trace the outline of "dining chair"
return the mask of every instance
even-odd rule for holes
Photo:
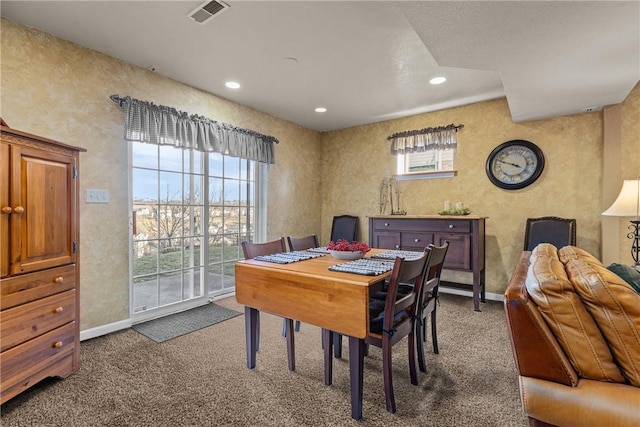
[[[260,256],[270,255],[278,253],[286,252],[286,247],[285,238],[281,237],[280,239],[264,243],[252,243],[244,240],[241,244],[245,260],[246,259],[251,259]],[[286,331],[288,327],[293,332],[293,319],[283,319],[284,336],[287,336]],[[288,351],[293,351],[293,334],[292,332],[291,337],[287,337],[287,343]],[[259,340],[260,322],[258,316],[257,326],[256,351],[259,349]],[[289,359],[291,368],[292,357],[290,357]],[[299,321],[297,321],[298,328],[299,330]]]
[[[432,342],[434,353],[439,354],[437,335],[436,312],[437,306],[439,302],[438,295],[441,274],[450,242],[446,241],[440,246],[429,245],[425,250],[429,252],[429,259],[425,271],[424,282],[420,291],[418,306],[418,318],[415,325],[416,329],[416,340],[418,356],[418,363],[421,372],[426,372],[426,366],[424,354],[424,342],[426,342],[426,331],[427,317],[430,313]]]
[[[369,332],[364,340],[365,344],[376,346],[382,349],[383,379],[387,411],[393,413],[397,412],[393,387],[392,347],[406,337],[408,337],[408,350],[410,377],[412,385],[418,385],[415,357],[416,351],[415,323],[418,311],[418,301],[429,256],[429,252],[425,252],[420,257],[407,260],[397,257],[394,263],[389,282],[386,301],[373,298],[369,299]],[[331,384],[332,364],[330,350],[325,349],[325,384]],[[412,285],[409,294],[399,295],[399,288],[402,282]],[[324,330],[325,337],[331,347],[333,341],[328,331]]]
[[[340,215],[333,217],[330,241],[336,242],[341,239],[347,240],[349,242],[358,241],[359,223],[359,217],[350,215]],[[334,354],[336,358],[341,358],[342,350],[342,336],[339,334],[335,334],[334,349]]]
[[[335,242],[341,238],[350,242],[358,240],[359,223],[359,219],[357,216],[345,215],[333,216],[331,235],[331,241]]]
[[[320,247],[318,241],[316,234],[312,234],[304,237],[299,237],[288,236],[287,239],[288,244],[291,251],[300,251],[312,248]]]
[[[539,243],[550,243],[559,248],[569,245],[576,246],[576,220],[572,218],[563,218],[552,216],[536,218],[527,218],[525,228],[524,251],[532,251]]]
[[[315,248],[319,246],[316,234],[313,234],[308,236],[298,238],[291,236],[287,236],[287,240],[288,246],[290,251],[300,251],[305,250],[311,248]],[[283,323],[282,336],[286,336],[286,319]],[[295,325],[295,331],[298,332],[301,324],[300,321],[296,320]]]

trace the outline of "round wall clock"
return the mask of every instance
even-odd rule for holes
[[[486,172],[488,177],[493,184],[501,188],[512,190],[524,188],[536,181],[543,171],[545,162],[543,154],[539,147],[529,141],[521,140],[512,140],[501,144],[494,149],[488,156],[486,164]]]

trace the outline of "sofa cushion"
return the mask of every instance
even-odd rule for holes
[[[574,259],[567,262],[566,269],[568,276],[577,292],[602,332],[623,374],[632,385],[640,388],[640,297],[629,284],[603,266],[578,259]]]
[[[615,263],[613,263],[607,267],[609,270],[616,274],[626,282],[632,286],[636,292],[640,293],[640,272],[635,268],[631,266]]]
[[[597,380],[623,383],[624,379],[600,330],[575,291],[565,272],[565,267],[557,257],[547,256],[540,254],[532,255],[526,281],[527,290],[531,298],[537,305],[540,312],[579,376]]]
[[[540,243],[533,249],[531,255],[536,257],[541,256],[550,256],[558,259],[558,250],[553,244],[547,243]]]
[[[581,259],[588,262],[594,262],[598,264],[601,264],[598,259],[588,252],[578,247],[574,246],[566,246],[558,250],[558,256],[561,262],[565,264],[572,259]]]

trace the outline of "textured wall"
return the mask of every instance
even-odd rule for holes
[[[86,148],[80,159],[81,197],[80,206],[81,228],[81,329],[85,330],[129,318],[129,281],[128,188],[127,145],[122,141],[123,127],[123,114],[109,98],[111,94],[127,95],[247,128],[276,137],[281,141],[276,147],[276,165],[269,165],[268,239],[288,234],[301,235],[319,231],[320,226],[321,180],[308,179],[319,174],[321,155],[320,134],[176,82],[156,74],[26,27],[1,19],[1,58],[2,86],[0,115],[11,127]],[[110,204],[85,204],[85,193],[88,188],[108,189],[110,193]]]
[[[458,134],[458,148],[456,161],[457,177],[399,182],[403,207],[410,214],[434,214],[443,207],[444,200],[461,201],[475,214],[488,217],[486,243],[487,292],[502,293],[523,246],[525,218],[550,215],[576,218],[578,226],[578,244],[598,257],[600,249],[600,195],[602,124],[600,112],[515,124],[511,120],[506,99],[486,102],[328,133],[324,137],[323,185],[328,191],[323,192],[323,233],[330,233],[330,216],[340,213],[357,214],[363,221],[360,233],[368,238],[366,216],[378,213],[378,186],[386,170],[395,171],[395,158],[389,154],[388,135],[401,131],[455,123],[466,126]],[[539,180],[525,189],[513,191],[503,190],[490,183],[485,172],[485,163],[488,155],[498,144],[513,139],[526,139],[541,147],[547,164]]]
[[[81,156],[81,326],[83,330],[129,318],[128,257],[127,149],[122,140],[122,113],[109,98],[110,94],[128,95],[273,135],[281,141],[276,148],[276,164],[269,166],[268,205],[268,238],[319,233],[324,244],[328,241],[333,214],[354,214],[361,217],[361,236],[368,239],[367,216],[378,213],[378,186],[386,171],[395,172],[395,158],[390,156],[386,136],[399,131],[453,123],[466,125],[458,135],[457,176],[453,178],[400,182],[404,209],[410,214],[434,214],[446,200],[463,201],[475,214],[490,217],[487,221],[487,291],[502,293],[522,248],[525,218],[551,214],[578,219],[578,244],[598,257],[600,253],[602,120],[600,112],[516,124],[511,121],[507,103],[502,99],[323,134],[317,133],[167,79],[162,76],[2,19],[0,115],[13,127],[88,149]],[[505,191],[490,184],[484,171],[485,159],[495,146],[510,139],[527,139],[537,144],[544,152],[547,164],[541,178],[531,186],[517,191]],[[624,176],[628,179],[640,173],[640,87],[636,87],[623,105],[622,143]],[[109,189],[111,200],[107,205],[86,204],[83,197],[87,188]],[[626,238],[626,222],[621,219],[621,260],[627,261],[629,242]]]
[[[622,160],[620,166],[622,179],[634,179],[640,177],[640,83],[638,83],[630,94],[622,104],[621,146],[621,156]],[[631,241],[627,237],[629,224],[629,218],[620,219],[620,240],[621,244],[620,248],[620,252],[617,258],[618,262],[629,264],[634,264],[630,253]]]

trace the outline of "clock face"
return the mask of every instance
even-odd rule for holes
[[[513,140],[504,143],[495,148],[490,154],[487,160],[486,167],[487,175],[491,182],[500,188],[509,189],[518,189],[523,188],[531,184],[539,177],[543,170],[544,166],[544,157],[542,151],[534,144],[528,141],[520,140]]]

